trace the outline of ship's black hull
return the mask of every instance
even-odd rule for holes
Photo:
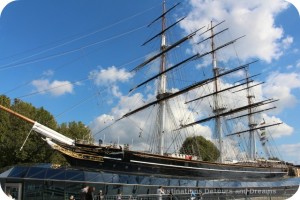
[[[58,149],[65,157],[67,159],[71,166],[96,171],[101,171],[113,173],[119,173],[141,175],[147,176],[164,177],[185,178],[202,180],[215,179],[232,179],[230,180],[239,179],[237,180],[246,179],[256,179],[279,178],[286,175],[286,171],[284,168],[264,167],[239,165],[233,164],[223,164],[192,160],[181,159],[172,157],[149,154],[132,151],[127,151],[109,148],[100,148],[96,149],[92,147],[77,147],[61,146],[65,149],[70,152],[72,151],[74,154],[67,153]],[[80,153],[83,157],[73,156],[77,153]]]

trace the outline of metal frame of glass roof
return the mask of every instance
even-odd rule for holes
[[[162,185],[172,187],[235,187],[273,187],[296,186],[300,184],[300,178],[281,179],[272,181],[264,181],[254,182],[246,181],[244,182],[240,181],[200,180],[191,180],[171,178],[166,178],[143,176],[137,175],[117,174],[102,172],[96,172],[86,171],[78,169],[64,168],[59,168],[55,169],[50,167],[50,165],[45,165],[43,166],[16,166],[0,174],[0,179],[25,179],[38,180],[61,181],[75,182],[92,183],[120,184],[147,185]]]

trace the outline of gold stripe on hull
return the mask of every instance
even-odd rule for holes
[[[95,161],[99,162],[103,162],[103,157],[101,156],[92,156],[87,154],[77,153],[70,150],[64,148],[56,144],[55,144],[51,146],[53,147],[52,148],[62,153],[74,158],[85,160]]]

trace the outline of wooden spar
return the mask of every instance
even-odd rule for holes
[[[0,104],[0,109],[9,113],[22,119],[32,124],[36,123],[35,122],[35,121],[29,118],[25,117],[25,116],[18,113],[12,110],[1,105]]]
[[[240,92],[240,91],[252,88],[252,87],[256,87],[256,86],[264,84],[266,82],[263,82],[253,85],[247,87],[233,92],[232,93]]]
[[[176,7],[180,4],[180,2],[178,3],[172,7],[170,8],[166,11],[160,16],[158,17],[149,24],[148,27],[150,27],[150,26],[161,18],[165,16],[165,15]]]
[[[160,102],[160,101],[164,101],[175,97],[180,95],[186,92],[202,86],[211,82],[216,78],[214,77],[212,77],[193,84],[177,92],[164,96],[164,97],[152,102],[147,104],[128,113],[124,115],[119,119],[117,120],[120,120],[131,115]],[[253,62],[246,64],[224,72],[218,75],[217,77],[220,77],[234,72],[239,70],[243,69],[253,63]],[[256,62],[255,60],[254,62]]]
[[[219,49],[224,47],[230,43],[234,42],[232,41],[230,42],[225,44],[221,46],[216,48],[215,50],[211,51],[201,54],[198,53],[180,62],[173,66],[158,74],[139,84],[133,88],[132,88],[128,91],[130,92],[147,83],[152,80],[153,80],[158,77],[174,69],[187,62],[193,61],[197,59],[199,59],[205,56],[210,54]],[[241,66],[244,67],[254,63],[258,61],[257,60],[252,62],[251,62]],[[230,71],[229,73],[231,73]]]
[[[197,43],[198,45],[203,42],[210,39],[219,34],[220,34],[225,31],[229,29],[227,28],[225,29],[221,30],[223,31],[218,32],[203,40]]]
[[[249,108],[252,108],[257,107],[271,103],[277,100],[269,99],[268,99],[263,101],[262,101],[249,105],[241,107],[235,108],[237,109],[232,109],[226,112],[221,113],[217,115],[212,116],[199,120],[196,121],[188,124],[183,125],[178,129],[188,128],[186,127],[192,126],[208,121],[212,119],[214,119],[219,116],[228,116],[228,115],[243,111]]]
[[[171,28],[173,27],[180,22],[186,18],[187,17],[184,17],[182,18],[171,25],[164,30],[154,36],[142,44],[143,47],[145,45],[157,37],[161,35]]]
[[[130,92],[149,82],[155,79],[171,70],[172,70],[177,67],[189,61],[194,59],[195,58],[199,56],[198,52],[197,54],[194,55],[182,61],[160,73],[154,76],[143,82],[131,89],[128,91]]]
[[[235,85],[231,87],[226,88],[222,90],[219,90],[216,92],[211,93],[207,95],[196,98],[192,100],[190,100],[186,102],[185,103],[185,104],[193,102],[207,97],[211,96],[215,94],[221,93],[225,91],[230,90],[234,88],[239,87],[243,85],[247,84],[247,82],[237,85]]]
[[[247,132],[256,130],[265,128],[269,127],[283,124],[281,121],[280,123],[276,123],[268,125],[258,127],[242,131],[226,135],[226,136],[230,136],[237,135],[242,133],[246,133]]]
[[[234,82],[233,84],[244,81],[248,79],[251,80],[251,78],[261,75],[261,73],[259,73],[254,75],[247,77],[249,78],[242,79]]]
[[[169,46],[163,50],[159,53],[155,55],[149,59],[140,64],[133,69],[129,71],[131,72],[136,71],[137,71],[141,68],[143,67],[154,60],[166,53],[172,49],[176,47],[182,43],[190,39],[194,36],[195,36],[197,32],[203,28],[205,27],[203,25],[203,27],[184,37],[173,44]]]
[[[252,113],[252,114],[256,114],[261,112],[269,110],[274,109],[277,107],[275,106],[270,108],[269,108],[257,111],[253,112]],[[248,113],[246,114],[235,117],[227,119],[228,120],[236,119],[239,118],[251,115]]]

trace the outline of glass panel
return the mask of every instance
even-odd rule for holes
[[[84,175],[85,179],[83,179],[87,182],[105,182],[103,179],[103,173],[89,172],[84,172]]]
[[[33,167],[31,169],[30,167],[26,176],[28,178],[33,178],[44,179],[46,174],[47,169],[43,168],[39,168]]]
[[[151,183],[151,178],[150,177],[142,176],[144,177],[140,177],[140,182],[138,183],[145,185],[150,185]]]
[[[119,183],[129,184],[130,180],[131,182],[134,181],[133,184],[135,184],[136,183],[135,176],[130,175],[132,176],[126,175],[119,175]]]
[[[51,169],[49,169],[47,170],[46,179],[48,179],[63,180],[65,180],[65,170]]]
[[[26,175],[29,168],[27,167],[14,167],[9,175],[9,177],[15,177],[24,178]]]
[[[110,174],[104,173],[102,174],[103,180],[103,182],[110,183],[119,183],[119,175],[117,174]]]
[[[85,179],[84,180],[84,175],[83,171],[71,171],[67,170],[66,173],[66,180],[71,180],[84,181]]]

